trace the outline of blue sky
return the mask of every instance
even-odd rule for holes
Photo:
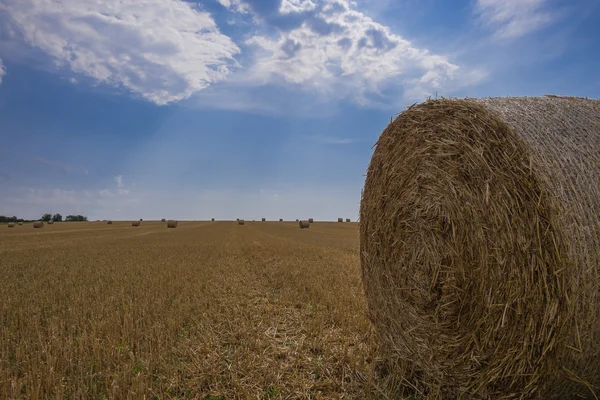
[[[431,96],[476,97],[557,94],[600,98],[600,0],[265,0],[85,0],[0,0],[0,215],[36,218],[45,212],[86,215],[93,219],[175,218],[179,219],[236,218],[357,218],[364,175],[378,136],[392,117],[411,104]]]

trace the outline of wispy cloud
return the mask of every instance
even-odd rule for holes
[[[548,10],[548,0],[476,0],[475,9],[476,13],[484,24],[495,31],[493,36],[497,39],[514,39],[525,35],[543,28],[555,21],[558,15]]]
[[[119,188],[123,187],[123,176],[121,175],[117,175],[119,176],[115,176],[114,179],[116,183]]]
[[[4,77],[6,73],[6,69],[3,64],[2,59],[0,59],[0,84],[2,83],[3,77]]]
[[[64,0],[59,2],[44,0],[1,0],[0,11],[10,17],[4,28],[13,33],[8,36],[16,40],[20,37],[23,42],[45,52],[60,66],[66,67],[76,74],[119,87],[123,87],[158,105],[185,99],[192,94],[226,78],[237,63],[233,58],[240,50],[230,38],[220,32],[212,17],[188,2],[176,0],[122,0],[96,1]]]
[[[326,144],[341,145],[354,143],[355,141],[356,140],[350,138],[332,137],[317,137],[317,140],[319,143]]]

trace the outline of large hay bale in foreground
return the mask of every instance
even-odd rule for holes
[[[11,223],[13,222],[7,224],[8,229],[9,228],[11,228],[15,227],[15,223]]]
[[[308,221],[310,223],[314,223],[314,222],[313,218],[309,218]]]
[[[343,218],[338,218],[337,222],[339,223],[343,222]]]
[[[308,228],[309,228],[310,225],[308,220],[300,220],[299,223],[299,227],[303,229]]]
[[[141,222],[139,221],[133,221],[132,224],[133,227],[139,227],[141,224]]]
[[[243,219],[238,219],[238,225],[244,225],[244,223],[245,223]]]
[[[176,228],[178,224],[178,221],[174,220],[169,220],[167,223],[167,227],[170,228]]]
[[[36,228],[43,228],[44,224],[42,221],[36,221],[33,223],[33,227]]]
[[[360,249],[363,278],[369,313],[393,370],[387,382],[401,381],[404,389],[414,388],[429,398],[536,398],[549,399],[594,398],[600,391],[600,101],[554,97],[467,100],[431,100],[405,110],[381,134],[369,166],[360,209]]]

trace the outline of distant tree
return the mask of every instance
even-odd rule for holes
[[[62,222],[63,218],[61,214],[57,213],[52,217],[52,219],[53,221],[58,222]]]
[[[80,215],[68,215],[65,219],[66,222],[84,221],[88,221],[88,218],[84,216]]]
[[[52,219],[52,215],[47,213],[46,213],[39,219],[42,221],[47,222],[51,220]]]

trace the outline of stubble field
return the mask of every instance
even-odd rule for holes
[[[102,398],[285,399],[374,398],[370,374],[374,351],[361,283],[357,223],[314,223],[306,230],[291,222],[247,222],[243,227],[234,222],[180,222],[178,229],[167,229],[164,222],[143,222],[139,228],[124,222],[107,223],[62,223],[35,230],[30,224],[0,231],[0,398]]]

